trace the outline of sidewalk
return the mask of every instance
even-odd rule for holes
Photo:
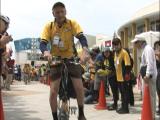
[[[12,91],[3,91],[3,102],[5,114],[5,120],[52,120],[52,117],[49,104],[49,98],[48,100],[49,94],[49,87],[45,85],[38,83],[34,82],[29,85],[23,85],[22,81],[21,83],[17,82],[11,87]],[[117,114],[115,111],[111,111],[105,110],[99,111],[95,109],[94,108],[95,105],[85,105],[85,112],[87,119],[88,120],[138,120],[139,117],[140,119],[141,106],[141,102],[137,101],[136,102],[135,107],[131,107],[130,110],[130,114],[122,115]],[[71,115],[70,120],[77,120],[77,113],[76,111],[76,115]],[[71,100],[71,106],[76,106],[76,102],[75,100]],[[137,100],[137,96],[136,94],[136,98]],[[108,100],[109,102],[111,101],[109,100]],[[110,99],[112,98],[107,98]]]

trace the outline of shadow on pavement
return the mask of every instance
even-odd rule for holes
[[[141,113],[142,107],[141,109],[142,105],[140,104],[136,104],[135,106],[130,108],[130,114],[141,114]],[[157,115],[155,120],[160,120],[160,117],[158,116]],[[138,109],[137,110],[137,108],[138,108]]]
[[[141,109],[138,109],[133,107],[131,108],[130,109],[130,114],[140,114],[141,113]]]
[[[37,117],[32,117],[31,114],[33,114],[37,113],[36,111],[28,110],[26,110],[28,109],[23,106],[25,106],[25,102],[20,99],[22,98],[15,96],[3,96],[3,101],[5,116],[5,120],[43,120]]]

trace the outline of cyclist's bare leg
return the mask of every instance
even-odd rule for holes
[[[84,115],[84,106],[83,108],[84,104],[84,101],[83,103],[84,99],[84,90],[82,80],[81,78],[72,78],[72,82],[75,89],[76,94],[77,96],[77,100],[79,111],[79,116],[78,120],[86,120],[85,116]]]
[[[50,99],[50,104],[53,116],[55,120],[57,120],[58,120],[58,118],[56,119],[57,113],[57,96],[59,88],[60,83],[60,79],[53,81],[51,81],[50,86],[50,97],[49,101]]]
[[[84,104],[83,100],[84,102],[84,92],[82,80],[78,78],[72,78],[72,82],[75,89],[75,93],[76,91],[78,105],[83,105]]]

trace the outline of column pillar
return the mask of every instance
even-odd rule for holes
[[[150,22],[148,18],[147,17],[144,21],[145,27],[145,32],[149,31],[150,29],[150,23],[148,22]]]
[[[137,68],[138,70],[137,65],[138,65],[137,60],[137,50],[135,46],[133,44],[133,57],[134,63],[133,70],[136,76],[138,73],[138,71]],[[131,28],[132,34],[132,38],[133,40],[136,34],[136,24],[134,23],[133,22]]]
[[[124,31],[121,31],[120,34],[122,47],[124,47]]]
[[[128,48],[128,28],[127,26],[124,30],[124,48]]]

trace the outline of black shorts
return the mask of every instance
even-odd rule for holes
[[[68,74],[69,72],[70,77],[77,78],[82,78],[82,69],[81,65],[76,65],[72,63],[66,63],[68,70]],[[50,72],[50,77],[52,81],[56,80],[61,78],[62,66],[62,64],[58,64],[60,65],[53,66],[51,67]]]

